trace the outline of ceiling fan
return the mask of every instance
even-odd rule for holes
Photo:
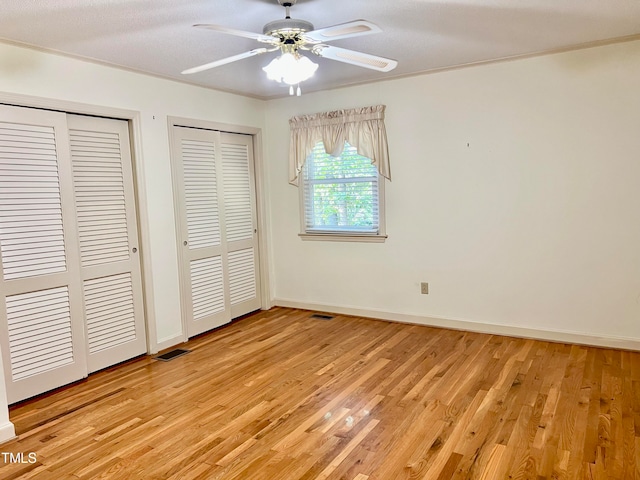
[[[321,57],[383,72],[392,71],[397,65],[397,61],[378,56],[343,48],[328,45],[324,42],[382,32],[378,26],[366,20],[357,20],[316,30],[309,21],[290,18],[290,8],[297,0],[278,0],[279,4],[285,7],[286,11],[285,19],[268,22],[263,28],[263,34],[244,31],[213,24],[196,24],[195,27],[208,29],[241,37],[250,38],[268,46],[262,47],[188,69],[181,72],[183,74],[193,74],[246,58],[279,50],[282,55],[272,61],[268,66],[263,68],[269,78],[290,85],[290,94],[293,94],[293,85],[298,85],[297,91],[300,96],[299,83],[310,78],[318,67],[300,52],[307,51]]]

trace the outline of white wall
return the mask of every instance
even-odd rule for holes
[[[142,163],[145,174],[144,189],[148,215],[146,219],[149,225],[150,251],[141,252],[151,260],[153,291],[153,313],[151,329],[157,332],[152,342],[166,347],[181,342],[183,337],[180,308],[177,257],[168,138],[167,116],[183,117],[258,128],[264,128],[264,102],[240,96],[223,93],[69,58],[0,43],[0,96],[22,95],[136,111],[140,113],[142,158],[136,160]],[[0,429],[4,427],[6,404],[4,381],[0,371]],[[0,430],[0,441],[13,432]]]
[[[640,348],[640,73],[640,41],[474,67],[271,101],[267,104],[268,152],[276,304],[348,312],[361,312],[388,318],[563,339]],[[287,184],[288,120],[292,115],[368,105],[385,104],[393,181],[387,184],[387,242],[383,244],[312,242],[299,239],[298,189]],[[430,282],[430,295],[419,295],[419,281]]]

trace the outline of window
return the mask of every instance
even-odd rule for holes
[[[289,183],[299,188],[301,209],[301,239],[306,240],[322,240],[384,242],[386,237],[384,225],[384,178],[391,180],[389,157],[384,119],[385,105],[372,106],[290,117]]]
[[[341,155],[337,157],[326,154],[323,142],[318,142],[306,159],[302,172],[303,233],[301,237],[310,239],[355,240],[384,241],[382,206],[382,194],[384,183],[380,178],[377,167],[366,157],[358,154],[356,148],[345,142]]]

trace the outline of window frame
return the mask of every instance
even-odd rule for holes
[[[378,233],[350,231],[330,230],[325,232],[319,231],[308,232],[306,229],[306,222],[305,215],[306,207],[305,202],[307,183],[305,176],[301,173],[299,178],[300,184],[298,189],[299,193],[300,221],[300,232],[298,235],[302,240],[309,241],[327,241],[350,242],[379,243],[383,243],[387,239],[386,226],[385,201],[385,177],[378,172],[377,174],[378,182],[377,188],[378,192]],[[305,169],[307,164],[305,163]]]

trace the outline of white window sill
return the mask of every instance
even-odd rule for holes
[[[387,235],[371,234],[343,233],[300,233],[299,236],[302,240],[309,241],[323,241],[346,242],[380,243],[384,243],[387,239]]]

